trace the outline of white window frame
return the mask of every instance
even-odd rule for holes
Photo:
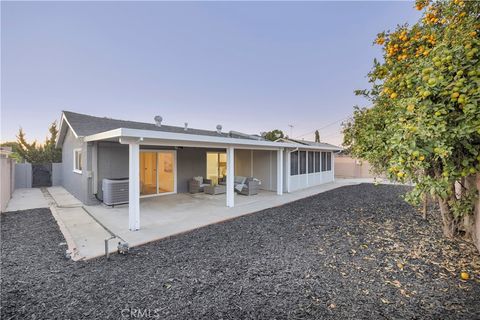
[[[77,169],[76,164],[77,166],[77,152],[81,153],[80,154],[80,158],[82,155],[82,149],[80,148],[76,148],[74,149],[73,150],[73,172],[78,174],[82,174],[82,170],[81,169]]]

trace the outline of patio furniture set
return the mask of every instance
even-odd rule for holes
[[[199,176],[200,177],[195,177],[189,180],[188,185],[188,189],[190,193],[204,193],[212,195],[222,194],[226,193],[226,177],[220,178],[218,184],[213,184],[212,180]],[[249,196],[258,194],[259,188],[261,183],[257,178],[252,177],[234,176],[234,188],[237,193],[242,195]]]

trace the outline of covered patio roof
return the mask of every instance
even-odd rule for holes
[[[229,137],[220,137],[182,133],[177,133],[147,130],[143,130],[126,128],[120,128],[99,133],[84,137],[84,141],[88,142],[104,140],[117,140],[121,143],[127,144],[132,143],[136,143],[152,145],[177,146],[194,147],[223,147],[230,146],[239,149],[263,149],[276,150],[280,148],[289,148],[294,149],[299,148],[311,150],[321,150],[340,151],[341,148],[331,145],[326,144],[316,145],[308,145],[299,143],[278,141],[256,140],[245,139]]]

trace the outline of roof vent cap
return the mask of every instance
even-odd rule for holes
[[[184,125],[184,130],[187,131],[188,129],[188,122],[185,122]]]
[[[161,127],[161,124],[163,120],[162,116],[157,115],[157,116],[154,117],[155,122],[156,126]]]
[[[220,134],[222,129],[222,125],[218,124],[216,127],[217,133],[219,133]]]

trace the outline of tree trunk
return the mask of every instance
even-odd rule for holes
[[[474,217],[472,232],[472,238],[480,254],[480,195],[476,200],[475,204]],[[476,181],[475,181],[477,192],[480,191],[480,173],[477,173],[476,176]]]
[[[454,226],[455,226],[453,216],[450,210],[447,200],[438,197],[437,196],[440,209],[441,216],[443,224],[442,225],[443,232],[445,237],[449,238],[453,237],[455,233]]]
[[[473,234],[475,233],[474,229],[475,227],[474,222],[475,216],[473,211],[471,214],[464,215],[462,221],[463,224],[462,227],[465,233],[464,237],[469,240],[473,239]],[[462,183],[465,189],[463,190],[463,194],[468,195],[473,190],[477,190],[475,178],[477,178],[473,175],[462,178]]]
[[[427,218],[428,199],[428,195],[426,194],[424,194],[423,197],[423,204],[422,215],[424,220],[428,219]]]

